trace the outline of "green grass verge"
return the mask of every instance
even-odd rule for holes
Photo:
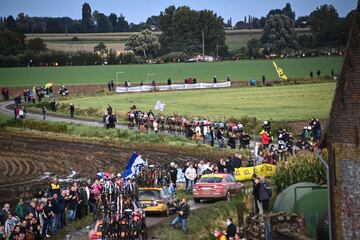
[[[0,68],[0,86],[23,86],[44,85],[50,81],[60,85],[83,84],[105,84],[111,80],[116,80],[116,72],[124,72],[119,75],[119,82],[128,81],[133,82],[148,81],[147,74],[156,74],[148,80],[154,79],[158,82],[166,82],[169,77],[174,81],[178,81],[183,82],[185,78],[192,77],[197,78],[198,82],[211,82],[215,74],[219,80],[224,80],[229,75],[232,80],[249,80],[254,79],[261,80],[264,74],[268,80],[278,78],[277,74],[271,61],[269,60],[242,60],[240,61],[228,61],[209,63],[190,63],[168,64],[117,65],[107,66],[87,66],[65,67],[44,67],[22,68]],[[315,73],[319,68],[322,72],[322,75],[330,75],[332,68],[338,74],[343,61],[343,57],[315,57],[317,58],[289,59],[275,60],[289,78],[307,78],[311,69]]]
[[[91,138],[110,140],[125,144],[163,144],[179,146],[196,146],[196,144],[188,139],[180,136],[161,134],[147,134],[135,131],[119,129],[107,129],[100,127],[96,127],[74,124],[45,121],[39,121],[27,119],[23,120],[15,120],[9,117],[0,116],[0,128],[11,128],[33,130],[44,132],[67,134],[73,136],[77,136]]]
[[[124,117],[130,106],[135,105],[144,111],[154,108],[156,101],[160,100],[166,104],[163,114],[168,116],[174,114],[191,117],[200,117],[209,118],[215,120],[221,120],[228,119],[232,117],[239,119],[243,118],[255,117],[260,120],[288,121],[299,120],[306,120],[312,117],[326,119],[328,116],[335,87],[335,83],[322,83],[320,84],[310,84],[267,87],[239,88],[204,90],[164,92],[133,94],[113,95],[109,96],[87,97],[62,101],[59,102],[66,105],[62,107],[66,111],[70,103],[75,104],[77,110],[76,114],[92,116],[97,115],[100,117],[106,110],[107,105],[111,104],[115,112],[124,118]]]
[[[214,239],[214,236],[212,234],[215,227],[219,227],[225,230],[225,224],[226,218],[231,217],[237,226],[237,213],[236,209],[237,205],[242,205],[245,210],[246,199],[245,195],[238,195],[232,199],[230,203],[224,201],[220,201],[198,209],[192,210],[189,219],[189,234],[185,235],[180,229],[174,229],[168,224],[163,224],[155,229],[154,235],[160,239],[164,239],[191,240],[199,240]],[[176,227],[180,228],[181,224]]]
[[[57,235],[51,237],[52,240],[63,240],[68,238],[65,236],[73,232],[75,232],[81,230],[85,227],[90,225],[94,223],[93,218],[91,213],[80,220],[78,218],[76,221],[69,223],[69,221],[67,221],[67,226],[63,229],[58,232]]]

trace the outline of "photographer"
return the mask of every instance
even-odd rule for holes
[[[187,234],[188,232],[188,217],[190,214],[190,207],[187,202],[187,199],[183,198],[180,204],[174,203],[174,205],[177,211],[178,215],[172,222],[171,225],[172,225],[174,229],[176,225],[181,222],[184,233]]]

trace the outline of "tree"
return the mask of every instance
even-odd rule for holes
[[[39,53],[37,52],[45,51],[46,49],[46,45],[43,40],[44,39],[39,38],[36,38],[28,40],[27,44],[27,48],[33,51],[34,52]]]
[[[14,30],[18,27],[17,26],[16,22],[12,15],[10,15],[6,18],[5,23],[5,28],[10,30]]]
[[[311,29],[312,34],[314,35],[318,45],[320,46],[332,44],[336,44],[338,41],[338,35],[340,23],[338,14],[336,9],[331,5],[322,5],[312,12],[309,17],[309,21]]]
[[[106,54],[108,52],[107,49],[106,45],[102,42],[99,43],[99,44],[94,47],[94,52],[97,53],[98,53],[102,56]]]
[[[113,30],[113,29],[112,25],[110,21],[106,15],[97,11],[96,10],[93,14],[96,24],[97,32],[103,33],[106,32],[112,32]]]
[[[121,14],[118,19],[119,32],[129,32],[129,24],[125,19],[125,17]]]
[[[280,52],[287,48],[297,48],[298,44],[296,38],[296,33],[294,30],[294,24],[292,20],[288,16],[284,15],[270,15],[266,21],[263,33],[261,39],[262,44],[266,47],[273,51]]]
[[[11,55],[15,55],[23,52],[25,48],[25,35],[22,33],[18,31],[5,29],[6,30],[0,31],[0,55],[6,55],[4,56]]]
[[[249,40],[247,44],[248,50],[248,56],[251,58],[258,58],[260,54],[261,43],[259,39],[255,38],[253,38]]]
[[[295,12],[293,11],[292,10],[290,3],[287,3],[283,9],[282,10],[282,14],[286,15],[287,16],[294,21],[295,21]]]
[[[108,18],[112,26],[113,31],[118,32],[119,30],[118,22],[118,18],[116,14],[112,13],[108,16]]]
[[[194,54],[202,52],[202,32],[204,33],[205,49],[205,54],[215,53],[218,49],[221,54],[227,52],[227,48],[225,44],[225,35],[223,19],[211,11],[207,10],[198,11],[192,10],[188,7],[184,6],[176,8],[174,6],[170,6],[160,13],[159,26],[162,33],[160,37],[160,42],[164,53],[181,51]]]
[[[92,12],[90,6],[88,3],[84,3],[82,6],[82,21],[81,19],[82,28],[83,32],[91,32],[93,29],[94,24],[93,26]]]
[[[159,50],[161,46],[159,42],[158,37],[151,32],[150,30],[146,29],[138,34],[132,35],[130,37],[126,45],[132,50],[136,53],[140,53],[141,52],[145,58],[148,56],[148,53],[152,53],[154,54]]]

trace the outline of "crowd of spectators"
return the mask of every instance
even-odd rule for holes
[[[82,218],[92,210],[90,202],[94,202],[94,186],[90,181],[81,185],[75,182],[68,186],[61,186],[56,178],[54,178],[46,191],[38,190],[29,203],[25,203],[21,198],[13,209],[9,203],[5,203],[0,213],[0,240],[10,239],[11,240],[39,240],[51,237],[56,235],[60,229],[64,228],[68,222],[74,221]]]

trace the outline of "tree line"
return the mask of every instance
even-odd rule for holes
[[[225,27],[233,24],[230,18],[225,25],[223,18],[210,10],[203,10],[197,11],[185,6],[178,7],[169,6],[157,16],[149,17],[147,21],[138,25],[135,30],[141,32],[131,36],[126,44],[127,48],[145,59],[159,58],[163,61],[167,61],[173,57],[173,61],[183,60],[184,56],[192,56],[204,53],[218,57],[227,58],[241,54],[249,58],[258,58],[272,53],[281,54],[297,51],[302,51],[324,47],[332,48],[333,47],[340,48],[346,44],[347,39],[356,10],[350,12],[345,18],[339,17],[336,9],[331,5],[321,5],[307,16],[296,19],[295,13],[292,9],[290,4],[286,4],[284,8],[271,10],[264,19],[258,19],[252,16],[245,17],[243,23],[249,25],[257,24],[264,29],[260,39],[255,38],[248,41],[247,46],[242,48],[239,52],[229,52],[225,40]],[[126,31],[134,30],[134,25],[128,23],[123,15],[118,16],[114,14],[106,15],[97,11],[92,12],[89,3],[84,3],[82,9],[82,20],[74,20],[67,18],[31,18],[21,12],[15,20],[12,16],[0,19],[0,60],[5,61],[7,56],[12,56],[8,65],[14,66],[13,59],[18,59],[20,66],[27,63],[21,58],[31,56],[35,64],[59,62],[63,65],[99,64],[105,61],[110,64],[141,62],[129,53],[126,60],[114,56],[114,50],[109,49],[102,43],[95,47],[93,54],[101,53],[101,59],[81,53],[69,53],[57,51],[48,51],[43,40],[38,38],[25,41],[25,33],[35,30],[55,32],[63,28],[65,23],[66,31],[97,32]],[[300,22],[311,29],[311,34],[296,34],[295,28]],[[154,26],[162,32],[159,37],[149,30],[150,26]],[[58,62],[58,55],[63,56]],[[90,61],[83,58],[85,56],[89,57]],[[40,60],[36,59],[37,55],[41,56]],[[51,56],[57,60],[52,62]],[[73,61],[81,57],[81,61]],[[0,63],[1,67],[8,64]],[[19,58],[13,57],[21,54]]]

